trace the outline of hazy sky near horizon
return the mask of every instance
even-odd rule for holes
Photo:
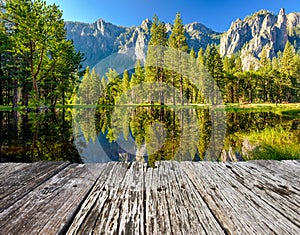
[[[100,18],[117,25],[128,26],[138,26],[145,18],[152,18],[155,13],[161,21],[173,23],[176,13],[180,12],[184,23],[199,22],[216,31],[222,32],[228,30],[232,21],[234,21],[238,18],[242,19],[255,12],[262,9],[268,10],[277,14],[281,8],[285,8],[286,13],[295,12],[300,12],[300,0],[239,0],[163,0],[83,0],[45,0],[49,3],[56,3],[63,12],[63,18],[67,21],[77,21],[91,23]]]

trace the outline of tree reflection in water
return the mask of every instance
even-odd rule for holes
[[[259,140],[262,145],[271,143],[257,136],[265,136],[265,139],[271,139],[266,134],[271,133],[288,137],[276,138],[276,146],[265,148],[274,151],[290,139],[294,142],[295,150],[293,156],[299,152],[299,131],[300,119],[285,117],[269,112],[226,112],[226,133],[221,132],[222,128],[220,123],[216,122],[218,115],[224,115],[223,111],[204,108],[156,106],[101,106],[89,110],[85,109],[59,110],[55,112],[47,111],[38,113],[12,112],[0,112],[0,154],[1,162],[26,162],[64,160],[75,162],[140,161],[148,162],[150,166],[154,166],[156,161],[165,160],[190,161],[205,160],[235,160],[224,158],[224,152],[243,153],[245,139],[252,141]],[[87,151],[85,158],[81,149],[91,145],[97,141],[103,150],[101,153],[93,150]],[[76,133],[82,137],[75,143]],[[78,126],[74,125],[75,118],[79,118]],[[94,153],[93,159],[86,159]]]

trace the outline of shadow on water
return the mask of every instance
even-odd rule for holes
[[[155,162],[161,160],[196,161],[202,160],[225,161],[235,161],[259,158],[258,150],[265,146],[271,146],[267,150],[281,149],[282,145],[293,146],[292,153],[288,150],[282,153],[293,159],[299,157],[299,127],[300,123],[299,119],[275,114],[271,112],[229,112],[215,111],[205,108],[197,108],[141,107],[105,107],[101,106],[96,108],[67,110],[61,109],[56,112],[47,111],[38,113],[30,113],[11,111],[0,112],[0,162],[25,162],[65,160],[77,163],[119,161],[135,161],[148,162],[149,166],[154,166]],[[269,153],[261,156],[262,159],[272,158]],[[225,115],[225,122],[218,121],[221,115]]]

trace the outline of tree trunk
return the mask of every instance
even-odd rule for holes
[[[13,99],[13,107],[17,107],[18,105],[18,80],[16,79],[14,79],[14,84]]]
[[[173,95],[172,93],[173,97],[173,104],[175,107],[176,102],[175,97],[175,83],[174,78],[174,74],[173,72],[172,79],[172,91]]]
[[[164,115],[165,111],[164,113],[164,108],[162,107],[160,107],[160,121],[163,122],[164,122]]]
[[[3,91],[2,82],[0,79],[0,105],[3,105],[4,104],[3,99]],[[0,74],[0,76],[1,76],[1,75]]]
[[[264,81],[263,87],[264,99],[263,97],[265,103],[266,101],[267,103],[267,91],[266,87],[267,87],[266,83]]]
[[[251,104],[253,100],[252,87],[251,85],[249,88],[249,101]]]
[[[215,93],[215,87],[214,89],[215,84],[214,77],[212,80],[212,85],[210,89],[211,89],[211,104],[214,105],[215,104],[214,100],[215,96],[214,91]]]
[[[232,85],[231,90],[231,102],[234,103],[234,95],[235,97],[234,92],[234,88]]]
[[[62,94],[62,104],[64,107],[65,103],[65,93],[63,89]],[[56,103],[55,104],[56,106]]]
[[[160,80],[161,84],[161,89],[159,93],[160,95],[160,105],[164,105],[164,90],[163,92],[164,80],[165,80],[164,77],[164,72],[161,68]]]
[[[22,89],[22,106],[28,106],[29,98],[29,92],[28,85],[29,85],[27,81],[24,81]]]
[[[181,101],[181,105],[184,105],[184,101],[183,88],[183,77],[184,76],[180,75],[180,91]]]
[[[19,114],[18,112],[14,110],[13,113],[13,132],[15,140],[19,139],[18,138],[18,130],[19,130],[18,126],[19,126],[18,124]]]
[[[1,105],[5,104],[3,102],[3,90],[2,81],[4,73],[3,74],[2,65],[2,56],[0,52],[0,105]]]
[[[33,76],[33,84],[36,97],[35,97],[37,101],[38,103],[39,101],[39,92],[37,83],[36,78],[37,77]]]
[[[0,112],[0,133],[2,133],[3,121],[3,112]],[[5,140],[2,138],[0,138],[0,146],[2,146],[2,142]]]

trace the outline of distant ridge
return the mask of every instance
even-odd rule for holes
[[[262,51],[265,49],[270,58],[274,57],[278,52],[283,50],[288,39],[296,48],[300,48],[300,13],[294,13],[286,14],[284,9],[282,8],[278,15],[268,11],[264,10],[257,12],[250,16],[248,16],[243,20],[239,19],[232,23],[229,30],[223,34],[220,44],[220,52],[222,56],[229,56],[240,51],[244,69],[249,69],[249,66],[258,67],[258,60]]]
[[[189,47],[197,51],[201,48],[205,48],[209,44],[216,43],[220,48],[220,52],[222,56],[229,56],[240,51],[244,69],[249,69],[250,65],[255,67],[258,65],[258,60],[263,49],[267,50],[268,57],[273,57],[280,51],[282,51],[287,40],[289,40],[298,49],[300,46],[300,13],[294,13],[286,14],[284,9],[281,9],[278,15],[266,10],[262,10],[244,18],[243,20],[239,19],[233,22],[227,32],[222,34],[196,22],[185,25],[187,39]],[[65,22],[65,26],[67,30],[67,38],[73,40],[76,49],[84,53],[86,58],[84,66],[94,67],[101,60],[115,53],[124,53],[131,49],[136,58],[141,59],[145,59],[146,48],[150,39],[150,29],[152,24],[151,20],[146,19],[138,26],[128,27],[118,26],[100,19],[93,23],[71,22]],[[169,34],[173,26],[169,23],[165,23]]]
[[[102,19],[100,19],[93,23],[65,22],[65,26],[67,30],[67,38],[73,40],[76,49],[84,53],[86,58],[85,66],[93,67],[101,60],[114,53],[124,53],[133,48],[136,58],[141,59],[145,59],[146,48],[150,39],[150,30],[152,23],[152,21],[148,19],[144,20],[139,26],[127,27],[117,26]],[[185,25],[189,48],[193,47],[197,52],[201,47],[205,48],[209,44],[214,43],[219,44],[220,42],[221,33],[216,32],[199,23],[195,22],[190,24]],[[172,24],[167,23],[166,27],[169,33],[172,31]]]

